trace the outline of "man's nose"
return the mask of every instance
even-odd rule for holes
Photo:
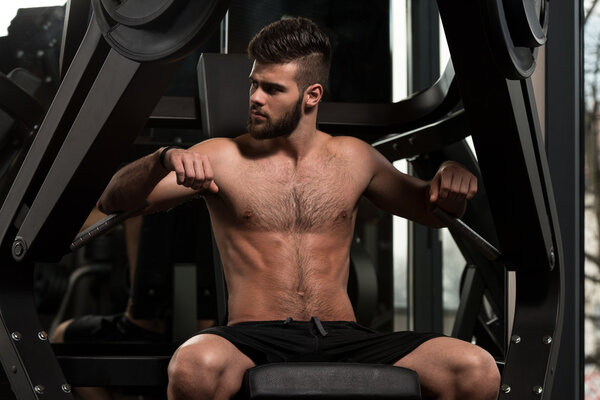
[[[255,89],[255,90],[250,92],[250,101],[252,104],[263,105],[264,103],[264,94],[260,88]]]

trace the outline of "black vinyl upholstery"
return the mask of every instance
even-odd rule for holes
[[[386,365],[343,363],[273,363],[252,368],[246,374],[241,395],[245,398],[258,400],[275,399],[390,399],[413,400],[421,399],[419,381],[416,373],[408,369]]]
[[[211,137],[236,137],[246,132],[246,124],[248,116],[249,98],[249,75],[252,68],[252,63],[245,54],[218,54],[204,53],[200,58],[197,69],[198,74],[199,99],[201,114],[202,128],[205,134]]]

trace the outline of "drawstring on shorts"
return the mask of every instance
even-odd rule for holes
[[[319,332],[323,337],[325,337],[329,334],[328,333],[324,328],[321,322],[318,317],[313,316],[311,319],[311,320],[314,324]]]
[[[328,333],[323,326],[322,323],[318,317],[312,316],[311,321],[314,325],[318,331],[321,336],[325,337],[329,334]],[[282,323],[285,325],[289,325],[293,320],[293,318],[289,317],[287,317],[285,321]]]

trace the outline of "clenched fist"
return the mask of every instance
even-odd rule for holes
[[[163,151],[161,160],[164,167],[171,171],[175,171],[178,184],[187,187],[200,191],[206,191],[212,193],[216,193],[220,190],[214,181],[214,173],[208,156],[204,154],[200,154],[196,152],[177,148],[169,148]]]
[[[466,208],[466,201],[474,197],[477,192],[477,178],[469,171],[459,163],[451,161],[445,161],[442,165],[430,183],[429,196],[429,200],[432,206],[436,205],[453,214],[459,217],[463,215]]]

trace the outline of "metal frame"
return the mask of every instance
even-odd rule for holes
[[[501,249],[508,267],[515,271],[517,283],[516,310],[511,341],[503,374],[500,398],[527,398],[533,395],[548,399],[551,394],[563,322],[564,288],[564,270],[562,245],[547,161],[530,80],[509,80],[501,73],[488,43],[489,28],[483,20],[485,2],[462,1],[450,3],[438,2],[472,136],[478,156],[484,183],[488,192],[490,205]]]
[[[0,359],[15,394],[19,399],[34,399],[43,394],[45,398],[58,399],[72,399],[67,383],[47,341],[47,334],[43,332],[36,315],[32,292],[33,262],[18,262],[12,258],[12,243],[16,234],[13,222],[23,208],[21,201],[28,191],[37,188],[29,188],[40,164],[48,164],[42,162],[46,152],[56,151],[57,144],[53,139],[61,133],[55,134],[58,121],[47,118],[31,147],[0,212],[0,254],[4,276],[0,283],[0,310],[3,327],[0,331]],[[100,45],[100,31],[92,27],[88,32],[87,45],[79,58],[82,66],[87,65],[101,53],[106,54],[108,48]],[[68,101],[75,95],[78,84],[87,87],[92,76],[84,74],[83,67],[70,75],[71,85],[62,85],[57,98],[63,97]],[[53,107],[54,113],[62,115],[70,111],[69,118],[74,111],[69,109],[68,104],[63,101],[62,105],[56,102]],[[52,109],[47,115],[53,116]]]
[[[175,344],[167,343],[130,343],[94,343],[93,347],[86,343],[68,343],[56,344],[52,346],[61,369],[68,378],[70,385],[76,387],[81,386],[164,387],[167,383],[167,377],[166,370],[171,357],[176,348]]]
[[[0,283],[0,359],[16,396],[21,399],[71,399],[70,388],[48,342],[48,335],[41,329],[36,313],[32,295],[33,277],[33,261],[55,261],[68,252],[71,241],[97,199],[127,153],[128,148],[144,125],[178,67],[184,49],[190,51],[201,42],[204,30],[200,29],[198,34],[178,43],[176,60],[169,53],[170,61],[155,60],[142,63],[128,59],[109,47],[103,38],[96,20],[92,19],[82,43],[65,76],[58,92],[23,163],[0,212],[0,262],[3,269],[3,278]],[[213,2],[210,9],[214,18],[220,19],[219,13],[226,8],[226,2]]]
[[[435,1],[409,0],[408,5],[410,14],[409,27],[410,36],[408,40],[409,52],[409,76],[408,81],[410,93],[430,87],[440,74],[439,13]]]
[[[42,120],[44,115],[44,110],[37,100],[15,82],[5,75],[0,72],[0,91],[3,95],[0,104],[0,109],[6,112],[10,115],[17,121],[25,126],[29,129],[34,129],[34,126]]]
[[[409,265],[412,287],[409,303],[410,326],[417,331],[429,331],[443,333],[443,319],[444,315],[443,298],[442,243],[438,230],[414,223],[408,223]],[[409,27],[410,37],[408,41],[409,51],[409,76],[408,81],[409,93],[431,87],[440,76],[439,57],[439,15],[435,1],[425,1],[413,0],[408,2],[410,14]],[[419,173],[419,168],[413,162],[409,167],[409,172],[425,180],[431,179],[432,175]],[[439,166],[435,165],[432,174],[436,171]]]
[[[551,4],[548,38],[545,55],[546,79],[546,130],[545,135],[549,166],[555,188],[556,201],[563,238],[565,269],[565,308],[564,327],[555,379],[558,383],[553,392],[552,398],[580,400],[584,398],[584,331],[583,326],[584,316],[584,288],[583,247],[584,243],[583,204],[584,177],[583,168],[583,108],[582,45],[583,37],[582,12],[583,2],[556,1]]]
[[[61,79],[65,76],[66,72],[75,56],[81,42],[87,30],[89,20],[91,5],[91,0],[68,0],[65,6],[65,18],[63,28],[63,33],[61,43],[61,50],[59,58],[59,67]]]

